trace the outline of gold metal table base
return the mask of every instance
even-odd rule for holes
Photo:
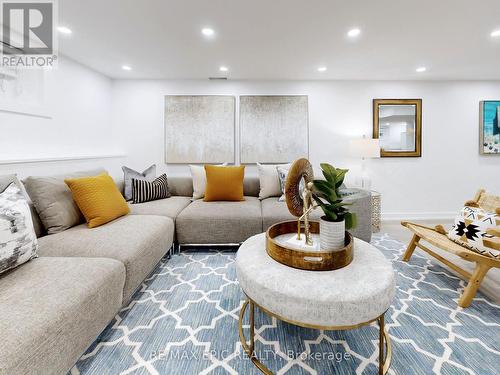
[[[385,375],[390,367],[392,356],[392,351],[390,337],[385,329],[385,324],[384,317],[385,313],[374,319],[366,322],[351,326],[336,326],[330,327],[320,326],[316,326],[288,320],[274,314],[263,308],[249,298],[244,303],[240,311],[238,324],[240,340],[244,351],[249,357],[254,365],[265,375],[274,375],[258,358],[255,352],[255,306],[265,313],[282,321],[302,327],[323,330],[340,330],[355,329],[369,324],[377,320],[379,327],[379,375]],[[250,307],[250,343],[248,344],[243,331],[243,321],[246,310],[249,305]]]

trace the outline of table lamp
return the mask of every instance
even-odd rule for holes
[[[351,140],[349,146],[351,155],[357,157],[361,157],[362,161],[362,165],[361,186],[364,189],[371,190],[371,179],[366,169],[366,158],[380,158],[380,148],[379,139],[368,139],[364,134],[362,139],[355,139]]]

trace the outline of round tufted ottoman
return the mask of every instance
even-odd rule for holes
[[[239,329],[243,347],[256,366],[265,374],[272,374],[256,357],[254,351],[254,306],[259,307],[262,311],[283,321],[303,327],[328,330],[354,329],[378,320],[380,328],[379,347],[379,374],[386,373],[390,365],[391,353],[389,337],[384,329],[384,314],[391,304],[395,291],[394,273],[391,264],[378,249],[359,239],[354,240],[354,260],[346,267],[332,271],[307,271],[288,267],[273,260],[266,252],[265,233],[251,237],[245,241],[238,250],[236,262],[237,278],[242,289],[248,298],[241,309]],[[250,346],[243,335],[242,323],[246,308],[250,306]],[[384,361],[384,340],[387,354]]]

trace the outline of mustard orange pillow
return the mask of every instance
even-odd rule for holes
[[[243,190],[244,166],[219,166],[205,165],[205,169],[207,182],[205,193],[204,201],[243,201],[244,199]]]
[[[101,175],[71,179],[65,179],[65,182],[71,190],[74,200],[85,218],[89,228],[93,228],[104,224],[129,213],[129,207],[112,178],[106,173],[102,173]]]

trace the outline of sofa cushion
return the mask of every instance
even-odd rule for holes
[[[30,176],[24,180],[25,187],[33,203],[48,234],[52,234],[61,232],[73,226],[83,222],[83,216],[73,199],[72,194],[68,186],[64,183],[64,179],[69,178],[74,178],[97,175],[105,171],[101,169],[87,171],[55,176],[43,177],[36,177]]]
[[[260,202],[257,197],[252,197],[246,196],[245,201],[237,202],[221,201],[211,202],[207,202],[200,200],[196,200],[184,209],[177,218],[176,223],[177,238],[180,244],[217,244],[238,243],[242,242],[251,236],[262,232],[262,222]]]
[[[184,196],[192,198],[193,194],[193,182],[191,177],[181,176],[168,176],[169,191],[172,196]]]
[[[193,197],[193,182],[191,177],[173,176],[169,176],[168,179],[169,188],[169,192],[174,196],[184,196]],[[247,176],[244,180],[244,196],[253,196],[258,197],[260,189],[259,180],[258,176]]]
[[[245,177],[243,182],[244,188],[244,196],[248,196],[259,197],[260,187],[259,177],[257,176],[247,176],[249,177]]]
[[[0,374],[65,374],[92,343],[120,309],[122,302],[122,292],[125,279],[125,270],[123,264],[113,259],[81,258],[37,258],[0,277],[0,332],[2,332],[2,344],[0,348]]]
[[[168,217],[174,220],[174,221],[181,211],[191,203],[191,198],[183,196],[171,196],[173,197],[158,200],[135,204],[129,204],[130,209],[132,214],[139,215],[155,215]]]
[[[166,217],[139,215],[127,215],[105,225],[90,230],[85,224],[77,226],[60,233],[43,237],[39,241],[39,256],[72,257],[100,257],[109,258],[121,261],[126,267],[126,279],[123,294],[123,299],[126,303],[135,291],[154,268],[172,245],[174,226],[172,219]]]

